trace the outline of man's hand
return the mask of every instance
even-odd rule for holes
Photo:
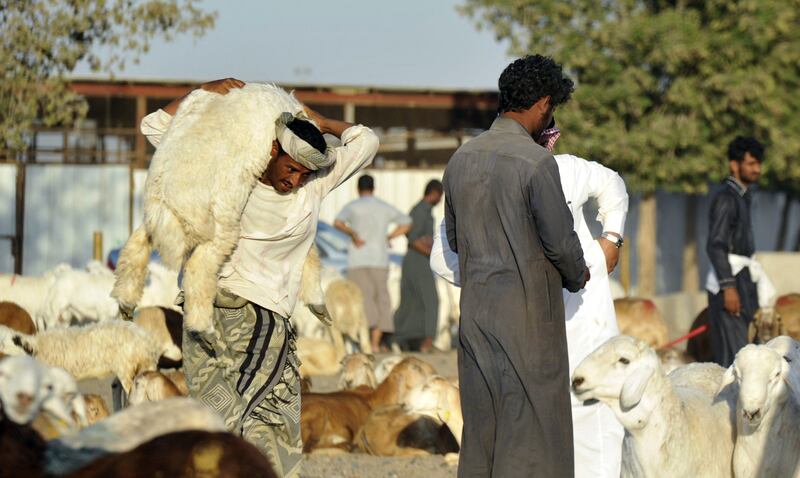
[[[741,311],[741,307],[740,298],[737,290],[734,286],[723,290],[724,300],[724,309],[732,315],[739,316]]]
[[[606,262],[607,268],[607,272],[610,274],[615,268],[618,262],[619,258],[619,250],[614,243],[603,237],[601,237],[597,240],[604,254]]]
[[[243,81],[233,78],[226,78],[205,83],[200,86],[200,88],[206,91],[217,93],[223,95],[227,94],[231,89],[244,87],[246,85]]]
[[[240,80],[232,78],[226,78],[205,83],[200,85],[200,89],[224,95],[228,93],[231,89],[244,87],[245,83]],[[170,103],[162,108],[169,115],[174,116],[176,113],[179,106],[189,93],[187,94],[170,102]]]
[[[584,286],[585,288],[585,284],[590,280],[591,276],[590,271],[588,267],[587,266],[584,270]]]
[[[365,243],[366,242],[362,239],[361,239],[357,234],[352,237],[352,241],[354,245],[358,248],[362,247]]]

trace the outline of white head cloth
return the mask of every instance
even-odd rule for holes
[[[333,165],[336,159],[332,149],[329,145],[324,154],[296,135],[286,125],[297,118],[290,113],[286,112],[281,114],[276,123],[276,133],[277,139],[283,149],[292,159],[311,170],[316,170],[329,167]]]

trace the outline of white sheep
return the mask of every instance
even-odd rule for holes
[[[127,408],[84,429],[58,437],[48,446],[47,472],[54,474],[65,474],[107,453],[120,453],[128,451],[158,436],[181,431],[198,430],[217,432],[227,431],[222,418],[212,410],[196,400],[189,398],[170,398],[155,402],[147,402]],[[82,455],[77,451],[86,451]]]
[[[41,308],[37,321],[40,330],[77,323],[96,322],[114,319],[119,315],[119,305],[111,296],[115,278],[113,272],[103,264],[93,261],[87,264],[86,270],[73,269],[60,273],[54,281],[45,298],[45,305]],[[141,307],[160,306],[176,309],[175,300],[179,292],[177,284],[177,273],[169,270],[159,263],[148,264],[148,283],[143,292]]]
[[[13,422],[22,425],[30,423],[39,412],[42,403],[47,396],[47,390],[50,386],[47,378],[46,367],[35,359],[26,356],[8,357],[0,361],[0,403],[4,416]]]
[[[45,299],[45,305],[36,319],[39,330],[44,330],[56,327],[65,327],[72,323],[95,322],[114,319],[118,314],[118,307],[116,303],[110,296],[114,279],[112,274],[106,267],[101,265],[97,266],[90,263],[87,270],[81,270],[73,269],[62,273],[56,278]]]
[[[135,376],[139,373],[150,370],[155,370],[159,357],[162,355],[173,360],[178,360],[169,349],[165,350],[150,334],[135,324],[118,320],[114,320],[85,326],[47,330],[31,336],[15,332],[11,338],[15,345],[49,365],[63,368],[77,379],[100,378],[113,374],[119,379],[125,392],[129,392]],[[12,355],[19,355],[19,349],[8,347],[1,351]]]
[[[61,264],[46,272],[41,276],[26,276],[14,274],[0,274],[0,301],[7,301],[15,303],[24,308],[35,321],[41,315],[47,296],[57,277],[62,273],[72,269],[68,264]],[[41,331],[42,325],[37,322],[37,326]]]
[[[714,364],[691,364],[677,369],[668,376],[664,374],[655,351],[640,340],[627,336],[618,336],[608,340],[580,363],[573,374],[572,389],[580,401],[597,400],[609,406],[626,430],[623,446],[622,466],[623,476],[648,477],[730,477],[735,431],[733,414],[735,407],[735,395],[733,391],[717,396],[717,390],[726,370]]]
[[[173,270],[184,269],[183,285],[185,292],[185,323],[188,330],[215,337],[212,321],[218,271],[237,245],[240,233],[240,218],[249,195],[268,163],[278,127],[276,123],[284,113],[299,117],[306,117],[301,103],[276,85],[251,83],[222,95],[196,89],[183,100],[161,141],[150,165],[144,191],[144,224],[136,229],[121,251],[113,295],[124,310],[132,311],[141,299],[145,283],[146,268],[153,246],[158,251],[166,266]]]
[[[733,363],[726,372],[720,388],[722,392],[732,383],[738,383],[737,420],[737,437],[733,459],[734,474],[738,478],[761,477],[800,477],[800,403],[788,384],[792,381],[797,381],[797,374],[782,355],[771,347],[750,344],[744,347],[737,354]]]
[[[83,427],[88,426],[88,417],[84,400],[78,389],[76,380],[66,371],[57,367],[46,367],[45,374],[46,379],[45,384],[47,390],[42,393],[46,396],[42,402],[40,412],[30,426],[43,437],[48,440]]]

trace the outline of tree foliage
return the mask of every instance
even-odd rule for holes
[[[213,26],[216,14],[204,12],[196,6],[198,0],[0,0],[0,29],[3,33],[0,43],[0,67],[3,71],[3,80],[0,84],[0,149],[20,150],[26,148],[26,135],[38,121],[45,126],[69,124],[85,115],[87,108],[85,101],[68,90],[67,76],[82,61],[87,61],[93,71],[112,73],[124,69],[126,61],[137,61],[140,55],[148,51],[151,40],[159,35],[170,41],[174,35],[189,32],[199,37]]]
[[[499,40],[509,40],[511,54],[544,53],[552,56],[566,67],[578,85],[572,101],[557,111],[557,118],[564,133],[559,149],[601,161],[624,174],[632,189],[650,193],[657,188],[690,193],[704,192],[709,184],[727,174],[726,145],[738,134],[755,136],[767,145],[764,184],[769,187],[800,193],[800,163],[794,159],[800,151],[800,16],[800,0],[468,0],[459,10],[475,19],[479,27],[491,29]]]

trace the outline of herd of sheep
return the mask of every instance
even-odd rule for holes
[[[226,432],[220,418],[190,397],[180,368],[182,315],[175,305],[177,276],[158,264],[151,264],[143,302],[132,322],[119,320],[117,305],[109,296],[114,280],[113,272],[93,262],[81,270],[62,265],[38,277],[0,275],[0,356],[0,396],[0,477],[14,469],[14,476],[112,476],[144,457],[153,463],[125,476],[147,476],[159,466],[176,476],[217,472],[227,476],[273,476],[267,461],[248,443]],[[659,350],[667,341],[667,327],[651,300],[623,299],[615,301],[622,336],[611,339],[588,356],[576,369],[572,378],[573,393],[581,400],[607,403],[626,430],[622,459],[624,475],[640,477],[684,476],[718,477],[800,476],[800,346],[790,335],[800,320],[800,296],[794,294],[780,298],[775,311],[759,315],[753,330],[762,344],[742,348],[729,370],[710,363],[690,363],[692,357],[675,349]],[[322,284],[333,327],[326,326],[300,302],[295,314],[303,388],[301,430],[305,453],[356,452],[382,456],[444,455],[448,463],[457,463],[463,422],[456,377],[443,377],[429,364],[419,358],[391,355],[376,363],[370,352],[359,288],[334,273],[324,273]],[[127,407],[113,413],[100,396],[79,393],[77,380],[115,376],[127,396]],[[339,374],[338,391],[330,393],[311,392],[311,377]]]

